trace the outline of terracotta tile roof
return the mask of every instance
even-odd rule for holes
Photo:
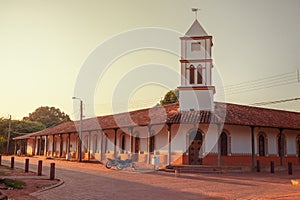
[[[164,124],[168,123],[172,124],[185,123],[202,123],[206,124],[211,123],[222,123],[235,125],[267,127],[273,128],[294,129],[300,130],[300,113],[278,110],[255,107],[233,104],[215,102],[215,109],[213,112],[207,111],[186,111],[178,112],[179,107],[178,103],[172,104],[165,106],[161,106],[112,115],[102,116],[83,120],[83,125],[82,129],[83,131],[111,129],[121,127],[146,126],[150,124]],[[14,139],[25,139],[31,137],[64,133],[76,133],[79,128],[79,121],[66,122],[58,125],[35,133],[17,137]]]
[[[12,139],[14,140],[18,140],[30,138],[30,137],[35,135],[39,133],[40,132],[42,131],[31,133],[30,133],[18,136]]]
[[[275,128],[292,129],[296,129],[300,130],[300,112],[294,112],[279,110],[263,108],[243,105],[224,103],[216,103],[216,113],[218,109],[224,110],[226,107],[226,114],[225,123],[228,124],[240,125],[253,126],[268,127]]]
[[[174,124],[183,123],[201,123],[205,124],[212,123],[221,123],[221,121],[217,115],[215,115],[215,113],[208,111],[181,111],[183,112],[170,113],[168,117],[168,123]]]
[[[57,134],[64,133],[69,133],[76,132],[75,123],[77,122],[70,121],[69,122],[65,122],[53,127],[48,128],[38,132],[35,133],[37,134],[31,135],[29,136],[31,137],[47,135]]]

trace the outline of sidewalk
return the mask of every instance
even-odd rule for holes
[[[215,174],[181,174],[180,177],[175,177],[173,173],[159,172],[137,173],[132,173],[106,169],[103,165],[91,163],[83,163],[55,160],[47,160],[42,157],[39,158],[30,158],[30,170],[35,171],[37,163],[39,159],[43,159],[43,174],[49,175],[49,167],[51,162],[56,162],[56,177],[63,180],[64,184],[56,188],[33,195],[40,199],[108,199],[112,200],[117,199],[131,199],[136,200],[141,199],[150,200],[157,199],[161,200],[182,199],[272,199],[276,198],[285,199],[295,199],[300,198],[300,186],[291,186],[290,179],[300,179],[300,172],[296,171],[292,176],[287,175],[287,172],[280,172],[272,174],[266,172],[260,173],[237,173]],[[15,157],[16,167],[24,168],[25,157]],[[2,156],[2,164],[9,165],[10,157]]]

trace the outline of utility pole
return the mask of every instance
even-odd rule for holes
[[[76,99],[80,101],[80,120],[79,135],[78,134],[79,138],[78,151],[78,153],[79,162],[82,162],[82,127],[83,111],[83,102],[80,98],[74,97],[72,97],[73,100]]]
[[[11,116],[10,114],[9,121],[8,133],[7,142],[7,146],[6,153],[9,154],[9,145],[10,141],[11,127]]]
[[[83,102],[84,101],[80,100],[80,123],[79,138],[80,136],[79,143],[79,162],[82,162],[82,126],[83,110]]]

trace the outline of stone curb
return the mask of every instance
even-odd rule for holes
[[[51,185],[47,187],[41,189],[32,193],[29,194],[33,196],[34,196],[40,193],[60,186],[65,183],[64,182],[62,179],[58,178],[55,180],[59,180],[59,182],[53,185]],[[38,176],[6,176],[12,179],[34,179],[45,180],[49,180],[49,179],[44,177]],[[1,191],[0,192],[0,200],[4,199],[2,197],[2,196],[6,196],[6,194]]]
[[[55,179],[60,181],[58,183],[45,188],[42,188],[42,189],[32,193],[30,193],[31,196],[35,196],[41,193],[42,192],[52,189],[53,189],[60,186],[64,184],[64,181],[61,179],[59,178]]]

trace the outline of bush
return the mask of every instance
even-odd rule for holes
[[[0,179],[0,183],[5,184],[5,186],[10,188],[17,189],[22,189],[25,185],[26,187],[26,183],[22,181],[9,179],[2,179],[1,181]]]

